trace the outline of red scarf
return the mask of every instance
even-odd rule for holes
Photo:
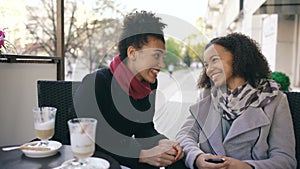
[[[150,83],[143,80],[141,81],[138,80],[128,68],[121,60],[119,55],[117,55],[110,64],[110,70],[112,73],[114,77],[120,86],[128,95],[133,97],[135,99],[139,99],[143,98],[147,96],[151,93]]]

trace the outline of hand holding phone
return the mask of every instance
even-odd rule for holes
[[[220,158],[206,158],[204,159],[206,162],[215,163],[223,163],[224,161],[224,159]]]

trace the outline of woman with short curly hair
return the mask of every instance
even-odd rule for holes
[[[80,86],[75,95],[74,103],[77,115],[80,117],[95,117],[98,121],[97,125],[96,144],[96,157],[98,152],[108,154],[118,161],[121,165],[134,169],[157,169],[161,167],[184,169],[185,167],[182,159],[184,154],[182,148],[177,141],[169,139],[155,129],[153,120],[155,109],[155,100],[157,85],[157,77],[161,69],[165,67],[164,58],[166,51],[163,30],[166,25],[159,20],[162,18],[156,17],[154,13],[143,11],[130,13],[126,16],[123,22],[120,39],[118,45],[119,53],[111,62],[109,68],[103,68],[85,76]]]
[[[222,37],[215,38],[206,46],[204,54],[204,70],[198,82],[198,87],[203,89],[199,102],[190,107],[190,115],[180,130],[176,137],[182,146],[186,156],[185,161],[186,165],[191,168],[199,168],[203,169],[210,168],[251,169],[251,168],[260,169],[275,168],[296,169],[295,148],[295,140],[292,120],[286,95],[281,92],[277,83],[271,80],[271,72],[265,57],[261,52],[256,42],[247,36],[239,33],[233,33]]]

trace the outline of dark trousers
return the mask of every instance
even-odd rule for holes
[[[188,169],[185,165],[184,160],[182,159],[180,160],[179,160],[176,162],[164,168],[167,169]],[[132,168],[130,169],[158,169],[161,167],[150,166],[152,165],[144,164],[141,163],[135,168],[136,167]]]
[[[171,165],[164,168],[169,169],[188,169],[185,165],[184,159],[180,159],[182,160],[179,160]]]

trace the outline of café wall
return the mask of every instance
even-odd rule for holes
[[[0,146],[9,145],[17,145],[22,144],[31,140],[35,138],[33,127],[33,117],[32,108],[37,106],[37,80],[52,80],[56,79],[56,64],[52,63],[44,63],[40,64],[36,63],[0,63]]]
[[[300,22],[299,15],[279,15],[278,18],[278,34],[276,50],[276,65],[275,70],[283,72],[289,76],[291,80],[291,86],[292,88],[296,87],[299,88],[300,86],[300,42],[300,34],[299,36],[300,28]]]

